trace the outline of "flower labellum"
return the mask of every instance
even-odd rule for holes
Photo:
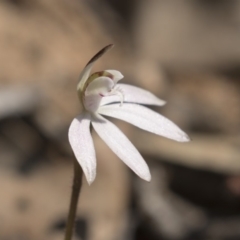
[[[177,126],[172,122],[163,116],[142,105],[148,105],[163,106],[165,102],[146,90],[126,84],[117,84],[124,77],[118,70],[107,70],[94,73],[90,75],[91,70],[93,63],[114,46],[110,44],[98,52],[88,63],[80,75],[80,79],[77,88],[78,95],[84,110],[81,114],[74,119],[71,124],[69,130],[69,141],[77,160],[82,168],[87,180],[90,185],[96,177],[96,156],[92,138],[90,131],[90,124],[103,140],[120,159],[140,177],[147,181],[151,181],[151,175],[148,166],[138,151],[121,130],[101,115],[117,118],[130,123],[142,129],[173,140],[181,142],[185,142],[189,141],[189,137]]]

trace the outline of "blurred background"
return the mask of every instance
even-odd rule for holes
[[[108,148],[93,131],[97,154],[98,168],[96,180],[90,188],[84,179],[79,205],[74,239],[91,240],[236,240],[240,239],[240,49],[240,0],[234,0],[91,0],[1,0],[0,5],[0,240],[57,240],[63,239],[69,204],[73,172],[73,155],[68,142],[67,133],[71,121],[80,111],[76,90],[79,73],[88,61],[96,52],[109,43],[115,43],[115,48],[96,63],[94,70],[116,69],[122,72],[125,77],[123,81],[152,91],[159,97],[167,101],[166,107],[153,108],[173,121],[192,137],[192,142],[185,144],[177,143],[142,131],[120,121],[114,121],[130,139],[143,155],[150,167],[153,181],[147,183],[135,176]]]

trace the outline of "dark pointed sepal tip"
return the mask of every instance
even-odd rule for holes
[[[113,45],[115,44],[110,44],[108,45],[103,48],[93,56],[87,64],[86,66],[94,62],[98,59],[108,51],[115,46]]]

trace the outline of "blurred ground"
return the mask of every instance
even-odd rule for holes
[[[80,111],[76,90],[77,79],[80,72],[87,62],[99,49],[110,43],[115,43],[116,47],[96,64],[95,69],[118,69],[125,75],[124,81],[150,90],[169,103],[162,108],[153,110],[159,111],[172,120],[192,137],[192,142],[187,144],[176,143],[141,131],[119,121],[118,125],[138,148],[150,166],[152,174],[152,183],[143,182],[127,169],[97,136],[93,132],[98,158],[98,176],[91,188],[85,182],[79,203],[75,239],[98,240],[157,240],[161,239],[198,240],[240,239],[240,107],[240,47],[240,0],[191,0],[168,1],[164,0],[143,1],[109,0],[90,1],[76,0],[2,0],[0,4],[0,193],[0,239],[7,240],[54,240],[62,239],[69,205],[72,176],[73,156],[67,140],[67,133],[70,122]]]

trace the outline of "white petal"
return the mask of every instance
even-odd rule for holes
[[[114,86],[113,80],[108,77],[102,76],[95,79],[90,83],[86,89],[85,94],[88,95],[94,95],[99,94],[103,95],[111,91]]]
[[[151,181],[151,175],[148,167],[146,163],[138,151],[128,139],[115,125],[99,115],[96,115],[94,119],[92,120],[92,124],[94,128],[99,135],[119,158],[135,172],[138,176],[147,181]]]
[[[124,78],[124,77],[121,72],[120,72],[116,70],[104,70],[107,72],[113,75],[113,80],[115,84],[120,80],[123,78]]]
[[[165,101],[160,99],[150,92],[145,90],[141,88],[136,87],[131,85],[125,84],[117,84],[117,86],[123,94],[124,98],[124,102],[128,102],[141,104],[152,105],[161,106],[165,105],[166,102]],[[101,105],[104,105],[115,102],[120,102],[119,97],[115,95],[115,96],[104,97],[101,102]]]
[[[99,107],[100,101],[101,103],[102,97],[98,94],[96,95],[90,95],[84,96],[84,101],[83,101],[85,109],[90,112],[96,112]]]
[[[181,129],[168,119],[154,111],[143,106],[135,104],[130,104],[126,103],[121,106],[118,104],[114,104],[102,106],[98,109],[98,113],[126,121],[144,130],[172,139],[176,141],[183,142],[189,141],[189,137]]]
[[[95,112],[97,110],[104,95],[108,95],[112,89],[114,85],[113,80],[107,77],[98,77],[90,83],[86,89],[84,99],[84,108],[91,112]]]
[[[70,144],[77,160],[81,166],[88,182],[90,184],[93,182],[96,176],[96,157],[93,142],[90,131],[90,114],[85,112],[77,117],[73,120],[70,126],[68,135]]]

